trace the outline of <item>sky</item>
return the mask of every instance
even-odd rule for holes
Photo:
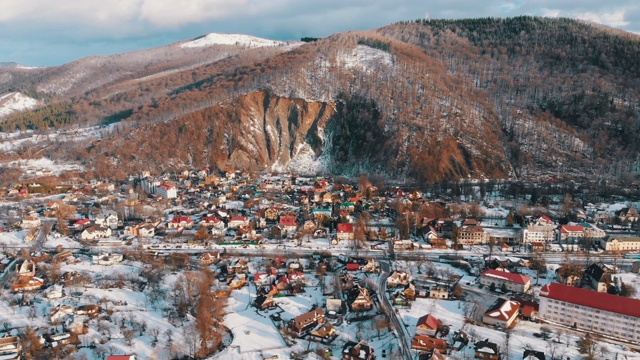
[[[117,53],[165,45],[173,42],[190,39],[212,32],[245,34],[277,40],[298,40],[303,36],[324,37],[342,31],[372,29],[400,21],[420,19],[494,17],[505,17],[528,15],[584,19],[640,34],[640,0],[515,0],[500,1],[488,0],[54,0],[0,0],[0,62],[14,62],[31,66],[50,66],[63,64],[86,56]]]

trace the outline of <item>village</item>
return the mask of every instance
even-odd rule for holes
[[[376,186],[364,176],[357,179],[250,173],[234,169],[214,171],[202,169],[153,176],[148,172],[132,175],[124,182],[93,181],[51,186],[33,182],[1,188],[0,228],[0,359],[35,358],[105,359],[171,359],[194,358],[253,359],[305,358],[358,360],[383,359],[637,359],[640,346],[640,294],[639,289],[640,248],[638,203],[620,201],[600,204],[583,203],[564,194],[550,199],[546,206],[505,199],[495,192],[479,196],[474,190],[469,197],[439,196],[400,186]]]

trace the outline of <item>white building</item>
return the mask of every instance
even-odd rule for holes
[[[116,211],[110,210],[106,210],[97,215],[95,220],[95,224],[111,228],[112,229],[116,229],[118,225],[118,215]]]
[[[564,285],[557,283],[552,283],[541,288],[540,295],[540,305],[538,317],[550,321],[573,327],[577,329],[636,342],[640,341],[640,300],[613,295]]]
[[[176,198],[177,196],[177,188],[174,186],[169,184],[163,183],[156,188],[156,191],[158,195],[165,199],[169,199]]]
[[[522,232],[522,244],[529,244],[535,242],[549,243],[553,241],[555,237],[554,230],[555,229],[553,225],[542,225],[532,224],[524,228]]]
[[[496,289],[500,289],[504,283],[508,291],[514,291],[524,293],[530,288],[531,278],[525,275],[489,269],[483,272],[480,276],[480,283],[485,286],[489,286],[494,285]]]
[[[635,251],[640,250],[640,237],[612,237],[606,240],[602,240],[600,243],[603,249],[607,251]]]
[[[96,225],[86,228],[80,235],[81,240],[93,240],[103,238],[107,238],[111,236],[112,232],[110,228]]]

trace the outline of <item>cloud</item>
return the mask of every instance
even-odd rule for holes
[[[281,40],[290,40],[305,36],[327,36],[336,32],[377,28],[391,23],[417,19],[428,13],[431,19],[446,18],[498,17],[526,15],[579,18],[621,28],[628,31],[640,32],[640,5],[637,0],[610,0],[606,2],[599,0],[432,0],[426,1],[404,0],[129,0],[0,0],[0,30],[3,40],[0,44],[0,61],[17,61],[37,65],[51,65],[98,53],[110,53],[131,50],[136,46],[143,47],[159,46],[167,43],[191,38],[210,32],[234,32]]]
[[[591,12],[576,13],[575,17],[579,19],[590,21],[614,27],[625,27],[631,23],[625,19],[625,9],[620,9],[612,12],[605,12],[601,13]]]

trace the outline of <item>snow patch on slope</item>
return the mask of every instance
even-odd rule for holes
[[[4,95],[0,95],[0,117],[8,116],[18,112],[29,110],[42,105],[42,102],[22,94],[18,92],[12,92]]]
[[[31,159],[14,161],[7,163],[8,167],[18,167],[22,169],[23,173],[22,179],[54,175],[59,175],[62,173],[72,171],[79,171],[81,172],[85,170],[83,166],[78,164],[57,162],[45,157],[37,159]]]
[[[279,41],[272,40],[241,34],[233,34],[211,33],[199,38],[182,44],[181,47],[186,48],[194,48],[215,45],[235,45],[251,47],[278,46],[285,45],[286,43]]]
[[[305,175],[313,175],[325,172],[328,168],[329,159],[328,152],[324,152],[321,156],[316,156],[314,151],[308,143],[302,143],[297,146],[295,154],[284,169],[276,169],[279,167],[274,164],[274,170],[284,170],[298,174]]]
[[[349,52],[342,52],[338,54],[337,62],[348,69],[357,68],[355,67],[361,68],[366,72],[381,65],[384,65],[390,67],[393,65],[393,59],[391,54],[382,50],[363,45],[358,45]]]

